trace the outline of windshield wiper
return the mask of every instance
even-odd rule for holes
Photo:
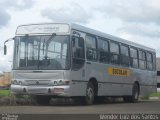
[[[47,41],[49,41],[54,37],[56,36],[56,33],[54,33],[47,39],[49,40],[45,40],[44,38],[43,45],[43,49],[42,47],[43,51],[43,55],[44,53],[44,49],[46,45]]]
[[[41,43],[40,44],[41,44],[42,43],[42,47],[43,54],[44,56],[45,51],[47,51],[47,42],[51,40],[52,38],[56,36],[56,33],[53,33],[46,41],[44,38],[43,42],[43,44],[41,39]],[[40,61],[40,52],[41,46],[40,45],[38,50],[39,51],[38,54],[38,70],[39,68],[42,64],[39,64],[43,62]],[[47,54],[45,54],[45,60],[47,60]],[[46,46],[46,50],[45,49]],[[46,53],[47,53],[48,52],[46,52]]]

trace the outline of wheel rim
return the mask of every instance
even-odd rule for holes
[[[86,97],[88,102],[91,103],[93,101],[94,95],[93,89],[90,87],[88,87]]]
[[[139,95],[138,91],[136,89],[134,96],[135,100],[137,100]]]
[[[134,91],[134,99],[137,100],[138,100],[139,95],[139,91],[138,86],[135,86]]]

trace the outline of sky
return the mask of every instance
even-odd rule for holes
[[[3,45],[4,41],[15,36],[15,32],[18,25],[34,23],[40,23],[63,22],[71,22],[75,23],[97,30],[134,42],[140,44],[156,49],[157,57],[160,57],[160,0],[0,0],[0,52],[0,72],[6,72],[11,71],[13,55],[13,42],[8,42],[7,44],[8,50],[8,54],[4,56],[3,53]]]

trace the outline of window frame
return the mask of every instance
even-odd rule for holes
[[[128,45],[121,43],[120,46],[120,61],[121,65],[125,67],[129,67],[130,65],[130,50],[129,45]],[[128,49],[128,56],[123,54],[122,53],[122,49],[121,48],[122,46],[125,47],[129,48]],[[123,57],[129,58],[128,59],[128,65],[124,63],[122,63],[122,61]]]
[[[139,61],[139,69],[146,70],[147,69],[147,55],[146,55],[146,51],[141,49],[138,50],[138,61]],[[144,62],[144,64],[145,65],[143,69],[141,65],[141,62]],[[140,58],[140,52],[142,52],[142,58]],[[143,55],[145,55],[143,56]],[[143,58],[144,57],[144,58]]]
[[[110,61],[110,47],[109,40],[105,38],[99,37],[97,37],[97,45],[98,57],[98,61],[101,63],[109,63]],[[99,48],[99,46],[100,42],[98,41],[101,41],[106,42],[108,46],[108,50],[106,51]],[[101,55],[100,57],[101,53],[100,55],[101,52],[107,54],[107,58],[108,57],[106,61],[101,61],[100,59]]]
[[[85,39],[86,53],[85,52],[86,56],[86,60],[96,62],[98,60],[98,56],[97,45],[97,39],[96,35],[88,34],[86,32]],[[86,40],[87,36],[94,38],[95,38],[95,48],[91,48],[87,46],[87,38]],[[96,53],[96,58],[94,59],[88,59],[88,55],[87,57],[88,53],[88,50],[91,50]]]
[[[147,51],[146,54],[146,58],[147,66],[147,70],[152,71],[154,70],[154,62],[153,53]],[[152,55],[151,56],[151,61],[148,61],[148,54]],[[152,69],[149,68],[149,63],[151,63],[152,67]]]
[[[153,71],[156,71],[156,53],[152,53],[153,65]]]
[[[130,54],[129,52],[130,56],[130,66],[133,68],[134,68],[138,69],[139,67],[138,52],[138,48],[131,46],[129,48]],[[137,51],[137,58],[134,57],[134,55],[132,58],[131,53],[131,49],[133,49]],[[132,63],[131,60],[135,60],[136,58],[137,61],[137,66],[133,66],[131,63]]]
[[[120,65],[120,43],[112,40],[110,40],[109,43],[109,48],[110,58],[110,62],[111,64]],[[119,45],[118,46],[119,54],[114,52],[111,52],[111,43]],[[118,58],[117,63],[112,62],[111,57],[114,55],[118,56]]]
[[[85,53],[86,55],[85,50],[85,41],[83,37],[80,37],[73,35],[71,37],[71,46],[70,44],[71,48],[71,62],[72,60],[71,65],[71,70],[77,71],[78,70],[82,68],[85,64]],[[82,52],[84,53],[83,58],[77,57],[73,55],[73,49],[72,40],[73,38],[80,39],[78,40],[83,39],[83,51]]]

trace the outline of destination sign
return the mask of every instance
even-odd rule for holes
[[[110,67],[109,69],[108,67],[108,74],[110,75],[123,76],[130,76],[131,74],[131,70],[129,69],[118,68],[114,68]]]
[[[52,23],[54,24],[41,24],[25,25],[20,26],[17,28],[16,35],[34,34],[45,34],[60,33],[69,33],[69,25],[67,24],[56,24]]]

